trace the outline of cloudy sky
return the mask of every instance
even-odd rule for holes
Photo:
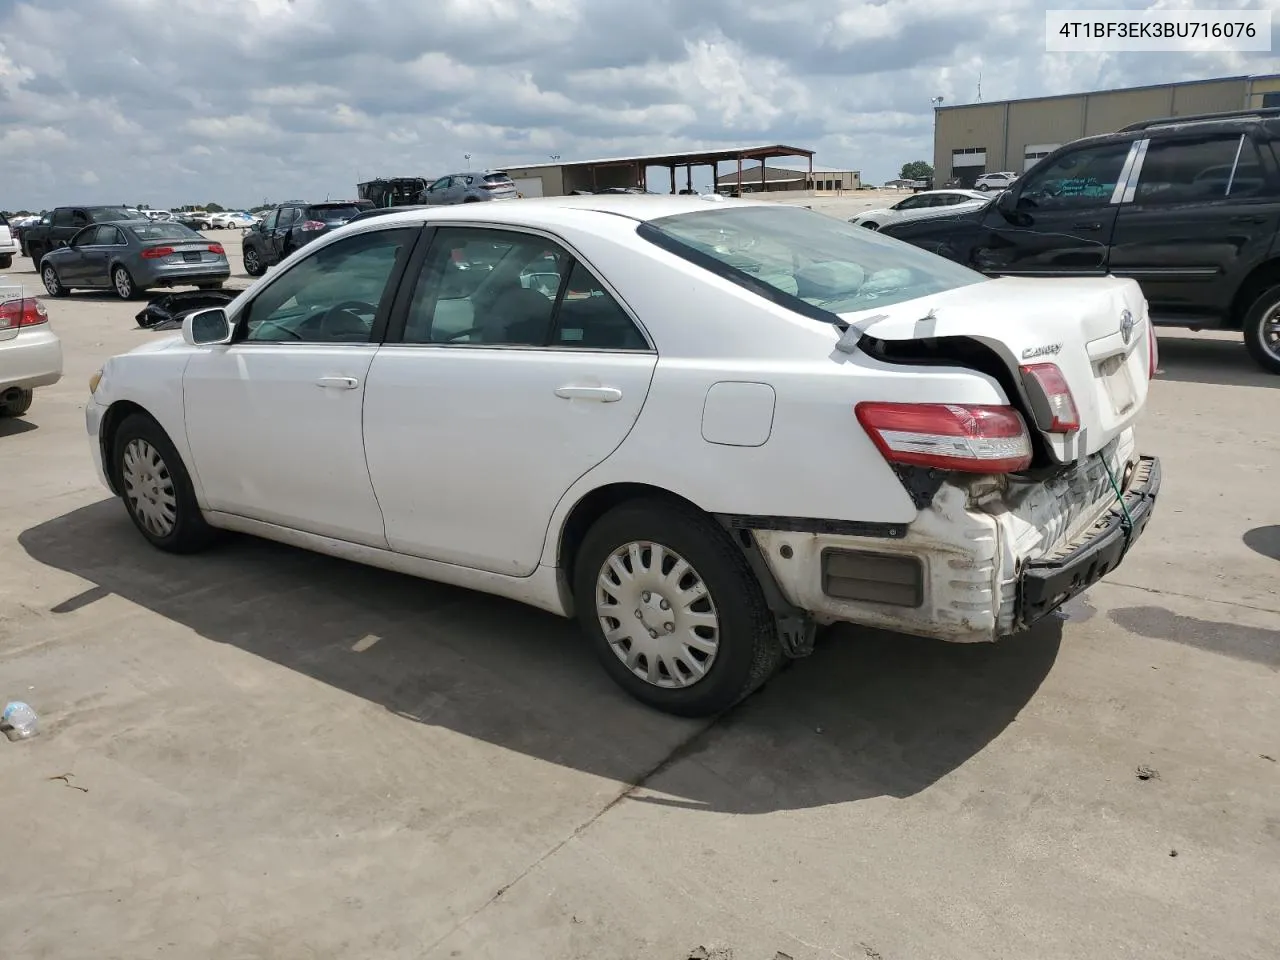
[[[931,156],[931,96],[958,103],[987,100],[1280,70],[1280,54],[1045,54],[1044,11],[1049,8],[1195,8],[1192,0],[985,0],[961,4],[935,0],[154,0],[0,0],[0,209],[34,208],[73,202],[248,205],[275,200],[354,196],[356,180],[381,175],[436,175],[474,167],[637,154],[723,145],[778,142],[813,146],[818,164],[858,169],[872,182],[895,176],[902,162]],[[1280,0],[1242,0],[1229,4],[1200,2],[1200,8],[1280,8]]]

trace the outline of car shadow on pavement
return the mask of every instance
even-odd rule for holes
[[[28,529],[18,539],[31,558],[92,583],[79,597],[57,597],[49,612],[74,611],[113,593],[217,642],[229,644],[375,703],[407,719],[440,727],[583,772],[643,786],[638,798],[699,809],[752,813],[817,806],[885,795],[905,797],[924,789],[974,756],[1013,721],[1051,669],[1060,645],[1062,621],[1054,618],[1023,636],[1001,644],[951,645],[876,631],[832,630],[812,657],[795,663],[750,699],[712,725],[665,716],[636,703],[611,684],[572,622],[505,600],[353,564],[250,537],[234,537],[203,555],[179,558],[153,550],[135,531],[118,501],[108,499]]]
[[[18,435],[39,429],[37,424],[20,418],[6,417],[0,417],[0,438]]]
[[[1280,376],[1266,372],[1253,361],[1240,339],[1218,340],[1171,336],[1164,334],[1158,338],[1159,355],[1157,379],[1193,383],[1280,388]]]

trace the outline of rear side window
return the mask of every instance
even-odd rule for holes
[[[835,321],[835,314],[871,309],[985,281],[981,274],[938,256],[827,215],[793,207],[764,205],[678,214],[639,225],[639,235],[665,249],[803,315],[828,323]]]
[[[1137,203],[1156,205],[1200,202],[1245,197],[1262,192],[1265,186],[1265,178],[1256,147],[1245,135],[1231,136],[1208,136],[1191,139],[1153,141],[1149,144],[1134,197]]]

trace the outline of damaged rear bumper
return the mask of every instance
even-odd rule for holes
[[[1162,478],[1158,459],[1135,454],[1133,431],[1128,431],[1101,452],[1068,472],[1039,482],[1020,478],[1001,485],[992,477],[962,483],[945,482],[908,526],[862,524],[884,530],[839,532],[829,528],[777,529],[748,524],[764,565],[785,601],[820,624],[844,622],[954,642],[991,642],[1025,629],[1112,572],[1147,527]],[[1118,504],[1111,477],[1120,483],[1128,518]]]
[[[1057,548],[1047,557],[1027,563],[1020,582],[1019,615],[1020,626],[1029,626],[1076,596],[1114,570],[1143,533],[1153,512],[1162,479],[1159,459],[1149,456],[1139,458],[1129,486],[1123,497],[1124,509],[1119,501],[1087,531]]]

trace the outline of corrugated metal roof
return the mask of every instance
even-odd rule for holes
[[[637,163],[652,165],[680,165],[691,163],[727,162],[738,158],[751,159],[782,157],[811,157],[814,151],[785,144],[773,144],[720,149],[711,149],[694,151],[572,161],[559,161],[532,163],[513,163],[497,169],[536,169],[558,167]]]

